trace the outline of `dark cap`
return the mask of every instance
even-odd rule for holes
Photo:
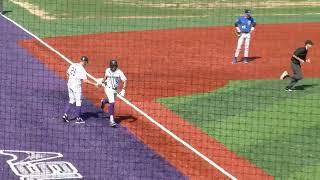
[[[310,44],[311,45],[315,44],[310,40],[306,40],[305,43],[305,45]]]
[[[87,56],[83,56],[79,59],[84,62],[88,62],[88,57]]]
[[[245,14],[250,15],[251,15],[251,10],[247,9],[245,9],[244,12]]]

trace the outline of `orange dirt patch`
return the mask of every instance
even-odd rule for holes
[[[302,24],[272,25],[259,25],[256,32],[252,35],[251,56],[256,58],[248,64],[231,65],[231,59],[233,55],[236,40],[232,35],[233,27],[213,27],[132,32],[108,33],[67,37],[49,38],[44,40],[71,59],[77,59],[82,55],[87,55],[90,59],[90,63],[86,69],[96,77],[102,77],[110,57],[119,57],[119,63],[121,68],[126,74],[129,80],[127,94],[127,98],[155,119],[233,175],[240,179],[273,179],[268,174],[244,158],[238,156],[214,138],[209,136],[193,125],[184,120],[173,112],[154,102],[155,98],[173,96],[186,95],[214,90],[227,84],[229,80],[250,79],[277,79],[282,71],[289,68],[289,59],[295,47],[302,46],[305,39],[312,39],[317,44],[320,40],[316,34],[320,28],[320,24],[306,23]],[[183,173],[192,179],[227,179],[227,177],[189,150],[170,137],[122,102],[117,103],[117,114],[121,115],[128,114],[136,118],[126,120],[121,123],[152,149],[161,155]],[[62,77],[64,77],[68,66],[65,62],[34,40],[26,40],[21,44],[42,62]],[[313,64],[305,65],[304,69],[306,77],[318,77],[319,73],[316,67],[320,65],[318,51],[310,51],[310,57],[314,60]],[[85,85],[85,96],[98,104],[99,100],[103,95],[102,89],[97,90],[93,87]]]

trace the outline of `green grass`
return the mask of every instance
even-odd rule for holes
[[[301,179],[314,179],[320,176],[320,115],[319,111],[320,107],[320,79],[306,79],[300,87],[305,89],[292,92],[285,92],[283,89],[287,82],[283,81],[264,80],[254,81],[233,81],[225,87],[212,92],[190,96],[163,98],[157,100],[162,104],[176,112],[185,119],[199,127],[211,136],[214,137],[238,154],[245,157],[258,166],[262,168],[278,179]]]
[[[239,1],[230,0],[226,1],[215,1],[218,6],[206,6],[206,4],[214,2],[207,0],[201,0],[197,1],[193,0],[134,0],[130,1],[104,0],[81,0],[81,3],[77,0],[54,1],[50,0],[28,0],[27,2],[35,7],[28,9],[41,9],[48,15],[57,19],[43,19],[38,16],[34,16],[30,12],[9,0],[5,0],[5,9],[13,11],[8,14],[8,16],[37,34],[42,37],[51,37],[65,35],[85,34],[103,32],[133,31],[136,30],[162,29],[182,27],[201,27],[223,25],[232,25],[236,16],[240,15],[245,7],[237,5],[244,4]],[[318,22],[320,18],[320,6],[292,6],[288,6],[269,8],[259,7],[253,8],[253,13],[259,24],[270,23],[312,22]],[[175,6],[159,7],[162,4],[172,4]],[[248,7],[256,5],[252,3],[263,2],[261,1],[251,1],[252,2]],[[232,6],[225,4],[234,2]],[[294,1],[286,0],[286,2],[298,2]]]

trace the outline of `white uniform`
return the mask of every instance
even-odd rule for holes
[[[110,68],[107,68],[105,72],[105,77],[107,77],[106,81],[105,82],[105,86],[104,90],[107,97],[109,101],[109,103],[113,103],[115,102],[115,98],[117,91],[117,89],[120,83],[120,81],[126,81],[127,79],[123,72],[119,69],[118,69],[114,72],[112,72]]]
[[[82,80],[87,79],[87,73],[83,66],[82,65],[78,63],[73,63],[75,64],[70,65],[67,71],[68,77],[69,77],[67,85],[68,85],[69,103],[71,104],[76,103],[76,106],[81,106],[81,102],[82,90],[81,86],[82,82]]]

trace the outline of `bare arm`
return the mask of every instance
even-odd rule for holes
[[[127,81],[123,81],[123,84],[122,89],[126,89],[127,85]]]
[[[103,81],[102,79],[102,83],[106,83],[105,82],[107,78],[107,76],[104,76]]]
[[[96,86],[97,86],[97,83],[96,83],[92,81],[87,79],[83,79],[82,81],[89,84]]]

